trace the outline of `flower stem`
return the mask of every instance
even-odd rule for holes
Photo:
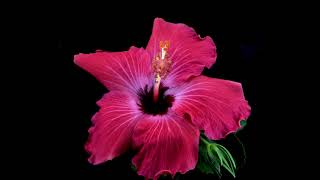
[[[155,80],[155,82],[153,90],[153,101],[156,103],[158,101],[159,95],[159,90],[161,79],[160,75],[158,74],[157,73]]]
[[[200,136],[200,140],[206,144],[207,145],[209,145],[211,143],[207,141],[204,137]]]

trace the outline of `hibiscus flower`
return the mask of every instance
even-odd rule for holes
[[[201,38],[193,29],[184,24],[176,24],[167,22],[160,18],[155,18],[152,33],[146,49],[133,47],[124,52],[110,52],[96,51],[95,53],[75,55],[74,60],[76,64],[96,77],[110,92],[106,93],[96,104],[101,108],[92,118],[93,125],[89,130],[89,138],[85,146],[86,150],[90,153],[89,162],[93,164],[99,164],[112,159],[131,149],[137,152],[131,161],[139,174],[147,178],[157,179],[163,173],[174,175],[178,172],[183,174],[197,166],[200,130],[211,140],[220,140],[230,133],[237,131],[240,127],[240,121],[247,118],[250,113],[250,107],[244,97],[242,88],[240,83],[208,77],[201,75],[204,68],[209,68],[215,63],[217,55],[215,44],[210,37]]]

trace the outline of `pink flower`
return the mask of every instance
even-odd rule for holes
[[[131,149],[135,149],[137,153],[132,160],[137,169],[138,174],[148,178],[157,179],[162,173],[169,173],[174,176],[177,172],[184,173],[195,168],[198,158],[199,131],[204,130],[205,134],[209,139],[216,140],[223,138],[228,134],[236,131],[240,126],[240,120],[246,119],[250,113],[250,108],[244,97],[240,83],[207,77],[200,74],[204,67],[209,68],[214,64],[217,56],[215,44],[210,37],[200,38],[193,29],[184,24],[175,24],[167,22],[159,18],[155,18],[152,34],[146,49],[133,47],[124,52],[105,52],[97,51],[96,53],[75,55],[75,63],[96,77],[110,92],[105,94],[97,103],[101,108],[92,118],[93,125],[89,130],[90,135],[85,148],[90,153],[89,162],[93,164],[98,164],[112,159]]]

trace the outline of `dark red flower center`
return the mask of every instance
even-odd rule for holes
[[[168,110],[168,108],[172,106],[172,104],[174,101],[174,97],[171,95],[165,95],[166,90],[168,90],[168,87],[163,87],[160,83],[158,100],[154,101],[153,95],[154,91],[153,92],[153,87],[149,89],[146,85],[144,89],[140,89],[139,94],[138,92],[139,100],[141,102],[137,103],[140,108],[140,110],[147,114],[158,115],[166,114]]]

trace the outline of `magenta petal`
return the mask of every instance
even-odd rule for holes
[[[216,51],[216,47],[212,39],[208,36],[204,38],[200,38],[194,30],[190,27],[184,24],[176,24],[167,22],[160,18],[156,18],[154,22],[152,34],[146,49],[150,52],[152,59],[159,50],[159,42],[168,40],[170,44],[169,51],[169,57],[172,61],[172,67],[171,71],[163,82],[165,86],[172,87],[178,85],[186,80],[192,76],[196,76],[200,75],[204,67],[210,68],[215,62],[217,54]]]
[[[188,82],[179,87],[173,89],[169,89],[167,93],[175,95],[175,101],[173,105],[172,110],[180,114],[186,114],[190,116],[192,122],[201,129],[204,130],[206,135],[211,139],[217,140],[223,138],[228,134],[235,131],[240,128],[240,120],[247,119],[250,114],[250,107],[244,97],[242,87],[240,83],[224,80],[206,77],[204,76],[199,76],[192,79]]]
[[[98,164],[111,159],[118,156],[126,151],[130,147],[131,139],[133,128],[136,123],[136,119],[140,113],[137,108],[135,101],[128,95],[122,92],[113,91],[104,95],[104,97],[96,103],[100,106],[100,110],[93,116],[92,120],[93,126],[89,130],[89,138],[86,144],[85,148],[91,155],[89,158],[89,162],[94,164]]]
[[[95,53],[88,54],[84,54],[80,53],[74,57],[74,62],[79,66],[87,71],[93,75],[103,84],[110,90],[123,90],[130,91],[136,93],[139,88],[143,88],[147,84],[149,84],[152,79],[150,60],[150,56],[144,49],[140,48],[131,47],[129,51],[121,52],[104,52],[98,51]]]
[[[199,130],[190,123],[184,119],[175,115],[164,115],[162,116],[144,116],[140,118],[135,128],[133,136],[133,145],[138,151],[138,152],[132,161],[136,167],[139,175],[141,175],[148,179],[152,178],[157,179],[162,173],[168,173],[173,176],[178,172],[184,173],[195,168],[197,162],[198,156]]]

